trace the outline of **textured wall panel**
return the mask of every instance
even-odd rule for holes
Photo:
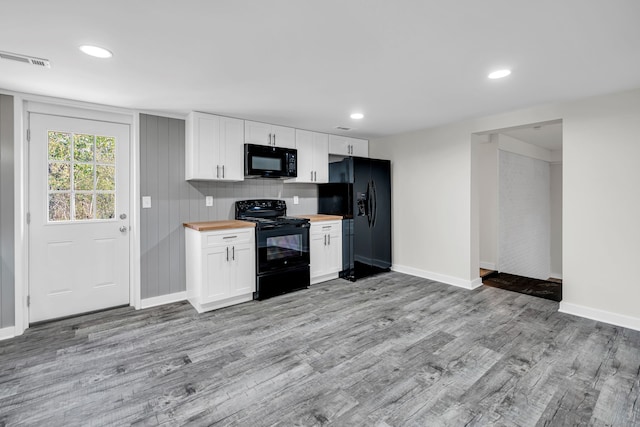
[[[499,271],[539,279],[548,279],[550,270],[550,168],[547,162],[499,150],[499,248],[498,253]]]

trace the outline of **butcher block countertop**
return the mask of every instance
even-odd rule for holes
[[[183,223],[184,227],[193,229],[200,232],[207,231],[212,231],[229,229],[244,228],[255,228],[255,223],[247,221],[235,220],[220,220],[218,221],[213,221],[193,222]]]
[[[344,218],[341,216],[337,215],[315,214],[311,214],[309,215],[295,215],[295,217],[310,219],[310,222],[330,221],[341,220]]]

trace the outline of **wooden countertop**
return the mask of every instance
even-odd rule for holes
[[[255,228],[255,223],[247,221],[235,220],[221,220],[217,221],[190,222],[182,224],[184,227],[193,229],[200,232],[205,231],[211,231],[228,229],[243,228]]]
[[[337,215],[315,214],[311,214],[309,215],[293,215],[296,217],[309,219],[311,223],[312,222],[329,221],[341,220],[344,218],[341,216]]]

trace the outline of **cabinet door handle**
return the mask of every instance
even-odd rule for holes
[[[226,260],[228,263],[229,259],[229,249],[227,246],[226,251]]]
[[[225,167],[226,166],[222,165],[222,178],[225,178]]]
[[[313,171],[309,172],[311,173],[311,178],[310,178],[312,182],[313,180]]]
[[[224,239],[232,239],[237,238],[237,235],[232,235],[234,236],[226,236],[222,238]]]
[[[325,233],[324,238],[324,244],[326,247],[327,243],[327,236]]]
[[[219,176],[220,172],[219,170],[220,166],[218,164],[216,167],[216,178],[217,178],[221,177]]]
[[[318,172],[314,171],[314,181],[317,181],[317,173]]]
[[[235,246],[233,246],[232,249],[232,260],[235,260]]]
[[[328,239],[328,245],[330,245],[331,244],[330,239],[330,235],[327,235]]]

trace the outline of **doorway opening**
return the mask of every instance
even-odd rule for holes
[[[485,285],[559,301],[562,295],[562,120],[555,120],[484,132],[475,138],[478,168],[479,256],[480,277]]]

